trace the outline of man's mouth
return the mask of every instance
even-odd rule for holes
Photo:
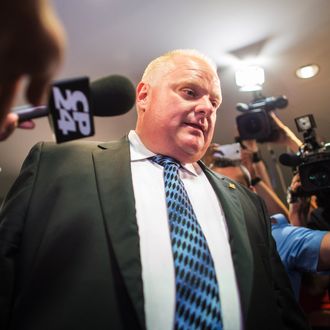
[[[195,123],[190,123],[188,122],[184,124],[186,124],[186,125],[199,130],[203,132],[204,133],[206,129],[205,130],[205,126]]]

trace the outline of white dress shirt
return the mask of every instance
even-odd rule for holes
[[[155,155],[143,145],[136,132],[132,130],[129,134],[133,186],[136,205],[136,212],[140,241],[140,251],[142,267],[143,291],[144,291],[146,324],[148,330],[166,330],[173,329],[175,308],[175,275],[168,219],[163,177],[163,167],[147,159]],[[219,287],[223,324],[225,330],[235,330],[242,329],[240,302],[228,237],[228,231],[221,206],[208,180],[198,164],[182,164],[184,168],[180,168],[180,176],[185,186],[197,218],[208,243],[209,248],[212,255]]]

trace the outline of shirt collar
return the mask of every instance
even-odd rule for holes
[[[136,132],[137,131],[131,130],[128,135],[128,137],[130,144],[130,148],[131,160],[132,162],[144,160],[156,155],[156,154],[146,148]],[[183,168],[190,173],[196,176],[200,174],[202,170],[201,169],[199,165],[195,162],[196,163],[191,163],[183,164],[181,163],[182,168]]]

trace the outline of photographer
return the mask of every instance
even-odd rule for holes
[[[302,143],[288,127],[284,125],[278,117],[274,113],[270,113],[279,129],[279,139],[273,142],[283,144],[296,154],[294,154],[291,162],[296,164],[291,164],[294,169],[294,175],[291,183],[288,189],[288,195],[287,199],[290,207],[290,221],[298,226],[306,226],[312,229],[326,230],[330,230],[330,190],[328,180],[329,174],[329,153],[327,148],[321,143],[317,141],[314,129],[315,125],[313,116],[309,115],[300,117],[304,120],[303,124],[307,125],[309,128],[305,130],[297,128],[304,133],[304,143]],[[304,175],[303,177],[299,174],[301,171]],[[307,121],[307,119],[311,121],[310,125]],[[323,161],[325,165],[319,164]],[[291,154],[283,154],[289,156]]]
[[[242,150],[245,165],[239,161],[221,157],[218,156],[217,151],[220,145],[212,144],[209,148],[203,160],[213,171],[226,176],[245,186],[258,194],[263,198],[267,207],[269,213],[273,215],[271,216],[272,228],[272,234],[276,242],[279,255],[288,274],[296,297],[298,300],[302,273],[305,272],[315,272],[319,271],[330,270],[330,233],[326,231],[318,231],[300,227],[293,226],[288,222],[287,217],[282,214],[289,214],[286,208],[274,192],[261,179],[255,180],[255,175],[252,162],[252,157],[247,156],[249,153]],[[253,171],[248,172],[248,168]]]
[[[311,229],[315,232],[330,230],[330,189],[320,189],[309,182],[310,177],[306,173],[314,168],[316,169],[316,174],[320,171],[318,159],[328,159],[323,156],[325,155],[323,145],[316,140],[315,133],[313,129],[315,125],[313,117],[310,115],[301,117],[303,120],[302,124],[310,128],[305,130],[298,127],[298,130],[304,132],[304,143],[302,143],[288,127],[284,125],[276,115],[272,113],[270,114],[281,131],[279,142],[283,144],[300,157],[300,162],[303,158],[306,165],[303,170],[305,173],[303,183],[298,171],[301,163],[297,161],[298,165],[294,172],[295,173],[288,189],[289,217],[291,223],[297,226],[307,227]],[[328,274],[316,273],[304,273],[302,277],[302,283],[300,293],[300,303],[308,317],[313,329],[329,329],[330,325],[330,298],[329,294],[330,282],[330,277]],[[320,254],[323,250],[327,242],[327,234],[320,247]],[[316,162],[311,161],[315,154],[316,156]],[[328,251],[325,259],[329,259],[330,255]],[[309,118],[312,122],[309,126]],[[327,177],[330,172],[326,172]],[[303,188],[307,183],[307,188]],[[308,260],[306,255],[306,263]],[[322,269],[322,266],[317,269]]]
[[[317,329],[329,329],[330,322],[329,315],[330,299],[329,295],[330,277],[328,274],[316,273],[303,273],[300,297],[300,302],[310,321],[311,325]],[[291,223],[297,226],[308,227],[303,229],[311,230],[318,233],[320,230],[329,230],[329,222],[326,221],[324,217],[324,208],[319,206],[325,204],[318,204],[318,202],[324,202],[322,198],[325,194],[320,198],[314,195],[310,196],[304,196],[301,192],[302,188],[299,174],[298,173],[294,175],[288,190],[289,214]],[[326,243],[323,239],[320,249],[321,254]],[[324,255],[328,260],[330,257],[330,253],[328,252]]]
[[[311,243],[321,230],[330,230],[330,189],[323,189],[329,178],[329,150],[324,144],[317,142],[314,130],[315,124],[312,114],[296,118],[296,124],[299,131],[304,133],[304,143],[293,133],[291,129],[282,122],[274,112],[270,111],[270,107],[279,108],[272,100],[275,98],[268,98],[272,101],[267,104],[267,99],[262,100],[263,106],[255,111],[247,111],[245,117],[241,116],[238,122],[242,125],[237,129],[243,133],[241,139],[253,138],[259,142],[266,142],[284,146],[292,152],[292,154],[285,154],[285,160],[280,158],[280,162],[291,167],[302,170],[304,177],[295,174],[288,190],[289,214],[290,222],[298,227],[283,224],[276,229],[273,224],[272,232],[276,239],[279,253],[283,262],[288,270],[286,256],[290,256],[284,250],[289,247],[294,251],[295,244],[290,243],[292,239],[282,233],[288,234],[290,228],[296,235],[299,231],[311,234],[311,238],[306,240],[299,239],[295,241],[298,247],[309,241]],[[301,295],[300,302],[308,315],[312,326],[320,326],[329,330],[330,324],[330,306],[329,291],[330,277],[324,274],[312,273],[305,273],[302,278]],[[328,235],[325,235],[322,241],[314,242],[314,251],[326,252],[323,256],[329,260],[329,252],[325,247],[328,243]],[[302,255],[300,262],[312,264],[316,256]],[[244,106],[244,110],[256,108],[256,102]],[[307,192],[303,189],[300,179],[307,185]],[[300,283],[303,268],[297,274]],[[290,275],[294,288],[298,282],[293,280],[292,275]],[[313,270],[330,269],[319,266]],[[297,250],[293,255],[293,260],[298,257]],[[313,230],[304,228],[305,225]],[[299,168],[302,163],[303,167]]]

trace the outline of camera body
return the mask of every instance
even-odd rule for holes
[[[314,194],[318,192],[326,189],[330,189],[330,144],[328,148],[323,148],[303,156],[302,161],[298,168],[299,173],[302,186],[303,190],[307,193]]]
[[[278,131],[276,125],[274,125],[273,120],[264,109],[255,109],[245,113],[237,116],[236,121],[239,135],[242,140],[246,140],[255,139],[260,143],[265,142],[270,142],[275,140],[278,136]]]
[[[277,108],[283,108],[287,106],[288,102],[286,96],[281,96],[277,97],[268,97],[266,98],[262,97],[254,99],[251,103],[247,104],[241,103],[237,103],[236,109],[243,113],[235,118],[240,138],[243,140],[256,139],[259,143],[275,141],[279,136],[279,130],[273,119],[271,117],[268,112]]]
[[[325,144],[325,143],[317,141],[315,131],[316,126],[313,115],[309,114],[301,117],[295,118],[296,125],[299,132],[303,132],[304,141],[303,145],[299,148],[297,155],[282,154],[280,157],[280,163],[296,168],[298,170],[300,177],[302,190],[297,193],[301,196],[310,196],[324,191],[330,189],[330,143]],[[281,161],[285,158],[285,162]]]
[[[312,194],[330,188],[330,144],[318,143],[315,132],[316,124],[313,115],[309,114],[294,119],[299,132],[303,132],[304,142],[303,146],[300,148],[298,156],[300,157],[301,162],[298,169],[303,190],[308,194]]]

